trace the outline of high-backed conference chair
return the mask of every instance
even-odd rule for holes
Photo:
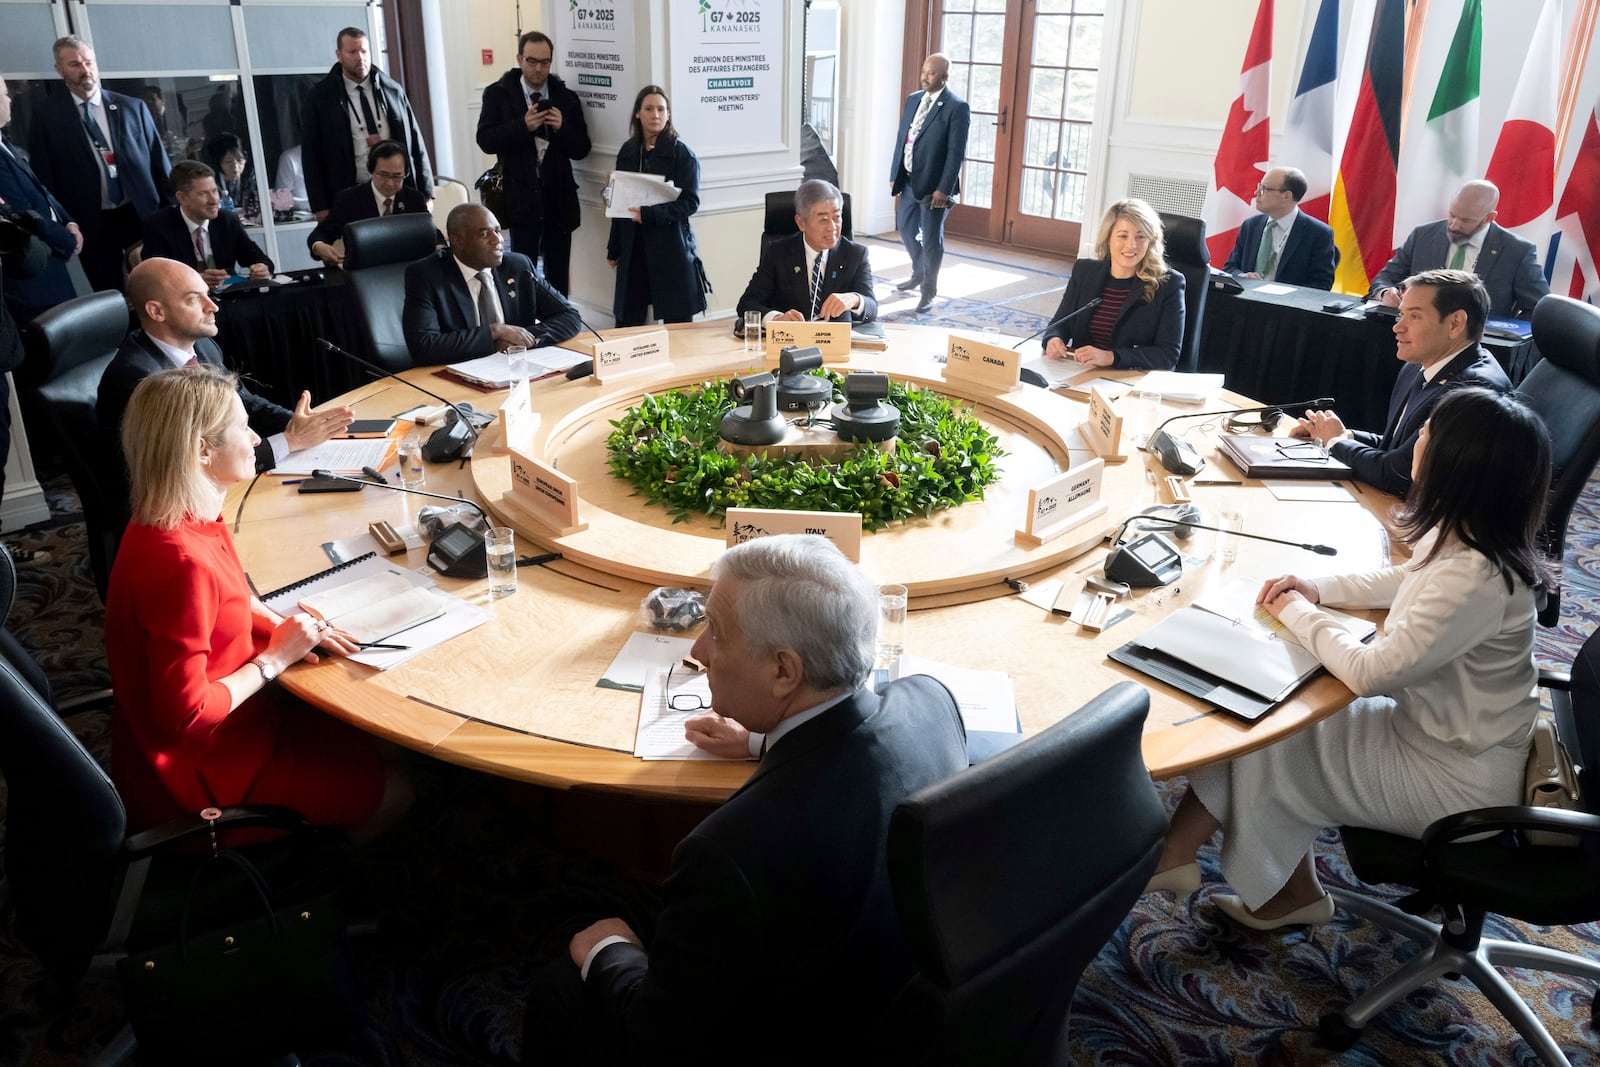
[[[776,239],[799,232],[794,220],[794,191],[781,192],[768,192],[765,196],[765,209],[762,248]],[[851,197],[849,193],[841,193],[843,200],[841,212],[841,236],[853,240]]]
[[[1374,985],[1352,1005],[1321,1020],[1322,1043],[1337,1050],[1355,1045],[1364,1027],[1383,1010],[1444,974],[1468,978],[1516,1029],[1547,1067],[1566,1067],[1569,1062],[1538,1019],[1496,967],[1519,967],[1554,971],[1600,981],[1600,961],[1537,945],[1482,937],[1486,915],[1493,913],[1541,925],[1572,925],[1600,920],[1600,675],[1600,635],[1590,635],[1573,663],[1570,676],[1542,674],[1540,681],[1552,690],[1559,732],[1579,767],[1582,812],[1515,806],[1474,810],[1440,819],[1425,830],[1420,841],[1375,830],[1340,828],[1353,872],[1366,883],[1399,883],[1419,890],[1396,906],[1338,889],[1330,890],[1341,908],[1420,943],[1422,949],[1403,966]],[[1524,835],[1534,830],[1571,832],[1576,847],[1529,844]],[[1442,908],[1447,921],[1442,927],[1419,917],[1430,905]],[[1591,1022],[1600,1026],[1600,1002],[1591,997]],[[1494,834],[1484,841],[1469,840],[1486,832]]]
[[[1209,289],[1210,261],[1203,220],[1174,214],[1160,213],[1168,265],[1183,276],[1185,283],[1185,320],[1183,341],[1176,370],[1190,372],[1197,370],[1205,306]]]
[[[1552,441],[1553,479],[1541,541],[1559,579],[1569,515],[1600,458],[1600,308],[1567,297],[1547,296],[1536,304],[1532,320],[1534,339],[1543,357],[1516,389],[1543,418]],[[1545,627],[1557,624],[1560,611],[1560,584],[1546,595],[1538,620]]]
[[[1081,974],[1128,913],[1156,866],[1168,821],[1143,761],[1139,742],[1150,699],[1142,686],[1124,681],[1045,731],[905,800],[892,815],[888,842],[890,877],[917,973],[892,1006],[888,1023],[898,1062],[925,1064],[1052,1064],[1065,1062],[1064,1045],[1071,1000]]]
[[[345,227],[345,267],[367,340],[366,358],[396,373],[413,366],[401,324],[404,302],[404,277],[407,266],[435,251],[437,239],[433,216],[425,214],[401,214],[352,222]]]

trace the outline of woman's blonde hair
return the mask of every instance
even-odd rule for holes
[[[214,487],[200,463],[199,446],[202,441],[214,448],[220,447],[237,391],[237,380],[234,374],[203,364],[156,372],[142,380],[133,392],[121,425],[121,442],[131,479],[131,508],[134,521],[170,530],[189,516],[215,518],[202,513],[210,504]]]
[[[1164,228],[1156,211],[1144,200],[1128,197],[1110,205],[1102,218],[1094,248],[1097,257],[1110,262],[1109,242],[1111,234],[1118,220],[1125,219],[1134,224],[1149,241],[1146,254],[1136,269],[1136,277],[1141,281],[1145,303],[1153,300],[1158,288],[1168,272],[1164,257]]]

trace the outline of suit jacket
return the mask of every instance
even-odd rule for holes
[[[1329,450],[1333,457],[1351,467],[1356,479],[1403,498],[1411,486],[1412,452],[1422,427],[1434,407],[1450,388],[1460,385],[1480,385],[1508,391],[1512,386],[1498,362],[1480,345],[1474,344],[1450,359],[1441,372],[1406,405],[1405,401],[1423,375],[1421,367],[1408,363],[1401,370],[1391,394],[1384,433],[1380,435],[1369,431],[1352,431],[1351,438],[1334,441]]]
[[[648,954],[632,944],[613,944],[595,955],[584,992],[618,1037],[621,1063],[844,1063],[841,1037],[865,1034],[912,972],[888,880],[886,844],[890,813],[909,794],[966,769],[965,733],[955,703],[941,684],[915,675],[884,686],[880,695],[863,689],[774,743],[746,785],[690,833],[675,850],[661,914]],[[703,1010],[717,1004],[714,1021]]]
[[[1536,249],[1532,243],[1490,222],[1474,270],[1487,289],[1491,303],[1490,316],[1529,318],[1535,304],[1550,292],[1536,259]],[[1451,252],[1446,220],[1439,220],[1415,228],[1373,282],[1370,292],[1374,296],[1383,289],[1398,287],[1406,278],[1420,271],[1445,267]]]
[[[561,112],[562,129],[545,137],[547,148],[542,164],[537,157],[538,135],[525,128],[526,99],[521,87],[522,73],[515,68],[484,89],[476,139],[481,151],[498,155],[504,179],[505,226],[536,222],[571,232],[580,226],[580,209],[571,162],[585,158],[592,148],[581,99],[558,77],[550,74],[547,84],[551,103]]]
[[[1171,369],[1176,366],[1183,338],[1185,312],[1183,275],[1169,269],[1152,300],[1146,303],[1138,287],[1122,307],[1113,330],[1114,369]],[[1051,321],[1061,319],[1100,295],[1110,272],[1108,262],[1096,259],[1080,259],[1074,266],[1062,299]],[[1087,343],[1089,319],[1095,314],[1092,310],[1047,331],[1041,343],[1047,344],[1053,336],[1070,346]]]
[[[101,213],[101,164],[84,128],[79,99],[64,89],[50,94],[39,104],[30,129],[30,159],[38,178],[57,196],[70,214],[87,232],[96,225]],[[124,195],[140,217],[171,201],[168,177],[170,162],[144,101],[102,88],[102,98],[111,135],[111,146],[117,155],[119,180]]]
[[[174,206],[160,209],[143,219],[143,259],[164,258],[181,262],[199,271],[205,270],[205,264],[198,261],[192,238],[180,208]],[[222,208],[208,226],[208,237],[215,267],[235,273],[246,273],[254,263],[265,263],[270,271],[274,269],[273,262],[250,237],[234,212]]]
[[[331,210],[336,194],[360,181],[354,158],[350,114],[351,106],[340,67],[336,62],[328,74],[308,91],[302,107],[302,168],[311,211]],[[432,197],[433,179],[427,148],[415,116],[402,87],[374,66],[369,76],[369,84],[375,91],[375,106],[387,116],[390,138],[405,147],[407,155],[407,183],[426,197]]]
[[[954,197],[960,191],[960,169],[966,152],[970,122],[970,108],[966,101],[955,94],[947,85],[927,116],[912,150],[913,168],[909,175],[904,167],[903,150],[911,126],[924,94],[920,90],[911,94],[905,102],[892,154],[890,179],[892,195],[899,195],[908,185],[915,199],[926,200],[937,190]]]
[[[342,238],[343,228],[351,222],[379,217],[379,205],[369,180],[342,190],[334,200],[330,212],[309,234],[307,240],[308,251],[317,242],[331,243]],[[426,196],[410,186],[402,186],[391,209],[391,214],[428,212]]]
[[[737,306],[740,321],[747,310],[761,312],[798,310],[807,313],[811,305],[810,280],[806,272],[806,260],[803,234],[796,234],[772,241],[763,248],[758,266]],[[834,293],[859,293],[864,299],[858,312],[846,312],[837,321],[868,322],[876,317],[877,306],[873,291],[873,277],[865,247],[841,237],[828,256],[822,280],[821,300]]]
[[[477,305],[451,251],[446,247],[410,265],[406,270],[403,330],[411,356],[417,365],[444,364],[487,355],[496,350],[489,328],[478,324]],[[556,344],[576,335],[582,325],[577,309],[538,276],[530,259],[518,253],[505,253],[501,265],[493,271],[505,323],[529,329],[542,345]]]
[[[39,275],[11,278],[10,298],[28,313],[41,311],[73,297],[75,291],[65,265],[76,251],[76,240],[65,225],[74,221],[69,212],[43,184],[22,154],[20,147],[6,139],[0,153],[0,198],[17,211],[31,211],[42,219],[38,236],[48,246],[49,256],[43,271]]]
[[[1338,256],[1331,228],[1326,224],[1300,211],[1295,219],[1278,261],[1274,280],[1287,284],[1330,290],[1334,280]],[[1223,267],[1227,273],[1238,275],[1254,272],[1262,234],[1268,221],[1268,215],[1258,214],[1246,220],[1240,227],[1236,242]]]

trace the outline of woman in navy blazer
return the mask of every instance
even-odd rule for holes
[[[1184,332],[1184,277],[1168,269],[1164,259],[1163,227],[1155,210],[1141,199],[1123,199],[1109,206],[1102,220],[1095,245],[1096,259],[1081,260],[1075,265],[1054,319],[1058,322],[1045,333],[1045,356],[1056,359],[1073,359],[1086,366],[1120,369],[1170,369],[1176,366]],[[1101,305],[1064,323],[1059,321],[1099,297]]]

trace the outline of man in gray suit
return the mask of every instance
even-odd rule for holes
[[[1500,190],[1485,179],[1466,182],[1451,202],[1447,218],[1416,227],[1374,281],[1368,297],[1397,308],[1401,305],[1401,281],[1418,272],[1443,268],[1473,271],[1482,280],[1490,298],[1490,316],[1529,318],[1536,303],[1550,292],[1537,262],[1535,246],[1494,223]]]

